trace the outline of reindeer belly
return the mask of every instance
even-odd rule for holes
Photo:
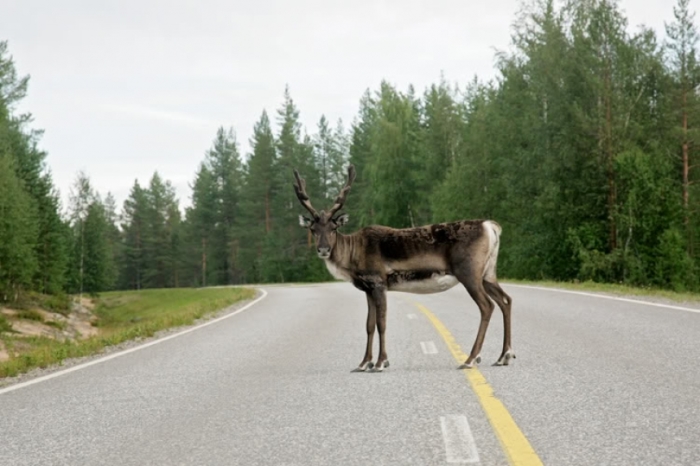
[[[416,270],[412,271],[395,271],[387,275],[388,291],[397,291],[421,294],[426,294],[443,292],[453,287],[459,282],[455,277],[442,271],[424,270]]]

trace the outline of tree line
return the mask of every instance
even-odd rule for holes
[[[191,181],[191,205],[181,210],[173,185],[157,172],[145,182],[136,181],[123,205],[118,207],[112,195],[97,192],[86,173],[76,175],[66,209],[62,208],[43,153],[37,145],[42,132],[30,128],[31,116],[15,114],[16,104],[26,95],[28,77],[18,77],[5,42],[0,42],[0,300],[11,301],[27,291],[46,293],[93,293],[106,290],[325,280],[331,277],[315,256],[309,233],[299,227],[297,217],[302,211],[292,188],[294,167],[307,179],[307,189],[317,209],[329,207],[343,183],[347,164],[354,163],[358,174],[345,208],[351,217],[346,232],[371,224],[407,227],[462,218],[495,218],[503,227],[499,275],[514,278],[602,281],[685,290],[700,290],[700,189],[697,184],[700,68],[697,62],[697,27],[688,0],[678,0],[663,38],[644,25],[633,31],[614,0],[537,0],[525,4],[513,24],[512,48],[497,54],[497,78],[487,82],[476,78],[460,86],[441,80],[419,93],[411,85],[404,92],[386,81],[361,95],[358,113],[348,128],[322,117],[311,135],[302,129],[299,111],[288,88],[272,119],[265,110],[254,125],[250,154],[242,154],[233,128],[220,127]]]

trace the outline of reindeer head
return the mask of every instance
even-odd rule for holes
[[[294,187],[297,196],[302,205],[307,209],[313,218],[308,218],[302,215],[298,216],[302,227],[310,229],[314,236],[318,255],[323,259],[329,258],[337,240],[336,230],[347,223],[349,218],[347,214],[335,215],[342,207],[356,175],[353,164],[348,166],[348,180],[336,198],[334,203],[328,213],[323,210],[317,212],[310,203],[309,197],[306,192],[305,180],[301,178],[297,170],[293,170],[297,183]]]

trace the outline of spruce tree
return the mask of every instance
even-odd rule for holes
[[[24,189],[22,183],[15,174],[14,160],[8,155],[0,152],[0,301],[14,301],[18,299],[23,291],[31,290],[32,280],[38,265],[33,250],[36,243],[38,231],[35,212],[31,197]]]

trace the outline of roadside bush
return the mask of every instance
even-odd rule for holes
[[[687,252],[685,243],[682,233],[676,228],[672,227],[664,231],[659,243],[657,250],[658,254],[655,269],[656,281],[658,285],[678,291],[693,290],[693,284],[696,283],[696,276],[694,262]]]
[[[6,332],[10,332],[12,331],[12,327],[5,317],[5,316],[0,314],[0,333]]]

